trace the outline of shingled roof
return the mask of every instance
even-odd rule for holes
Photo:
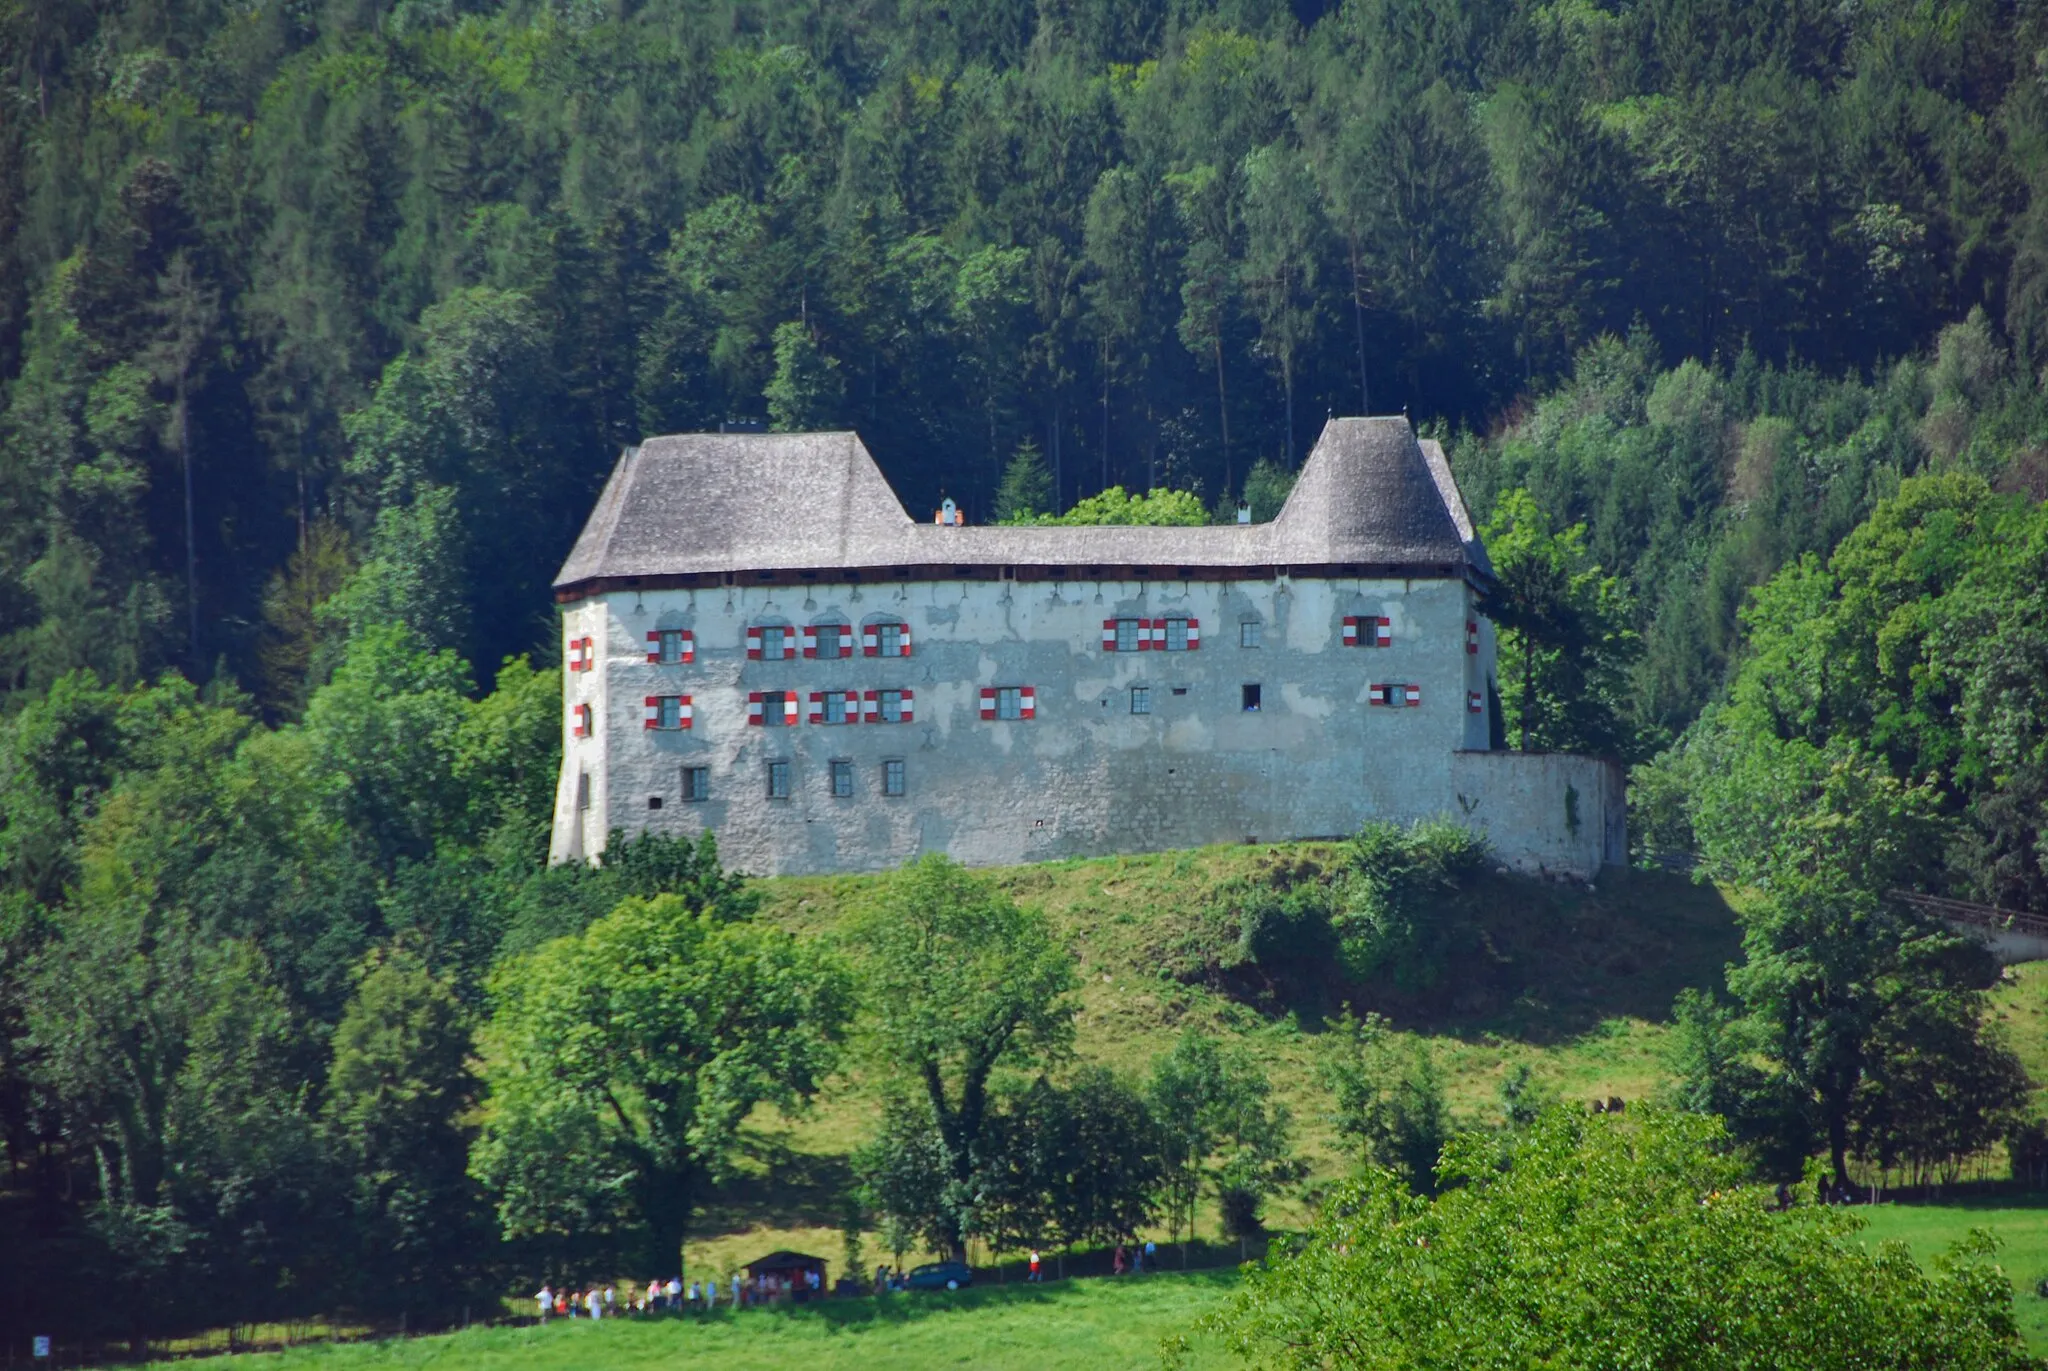
[[[1418,441],[1405,417],[1334,419],[1328,423],[1281,512],[1270,524],[1193,527],[943,527],[911,520],[856,434],[699,434],[654,438],[623,454],[554,585],[566,597],[609,583],[736,572],[869,572],[901,567],[1022,568],[1190,567],[1206,574],[1295,569],[1398,570],[1408,574],[1489,575],[1490,569],[1439,444]]]

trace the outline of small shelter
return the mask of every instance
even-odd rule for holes
[[[826,1259],[789,1250],[777,1250],[745,1265],[749,1285],[757,1302],[789,1299],[800,1303],[828,1291]]]

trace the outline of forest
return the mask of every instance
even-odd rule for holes
[[[560,730],[553,575],[619,450],[645,436],[737,424],[858,430],[913,515],[953,497],[973,520],[1269,517],[1328,415],[1402,413],[1444,441],[1500,571],[1502,745],[1599,751],[1631,764],[1636,858],[1762,893],[1725,986],[1680,1003],[1682,1105],[1718,1116],[1765,1176],[2045,1148],[2020,1067],[1985,1023],[1983,960],[1883,899],[1903,887],[2048,913],[2048,10],[2026,0],[847,0],[0,0],[0,1134],[1,1306],[105,1337],[343,1310],[373,1318],[497,1291],[511,1268],[596,1262],[676,1235],[752,1107],[801,1102],[839,1066],[845,1037],[890,1030],[952,1071],[965,1028],[878,1022],[873,987],[919,973],[880,923],[839,951],[770,928],[711,844],[633,844],[592,870],[544,865]],[[892,1096],[864,1184],[877,1213],[944,1248],[984,1220],[1013,1238],[1045,1230],[1055,1187],[997,1140],[1182,1111],[1185,1147],[1133,1181],[1162,1213],[1258,1199],[1300,1177],[1254,1074],[1194,1043],[1141,1084],[1082,1072],[988,1111],[1012,1207],[968,1214],[978,1143],[957,1127],[967,1079]],[[998,1004],[1029,1063],[1060,1058],[1070,968],[1035,918],[945,869],[906,872],[893,899],[957,927],[961,959],[1016,956],[1044,1015]],[[556,1035],[596,1033],[579,1006],[640,957],[718,968],[706,983],[640,985],[655,1016],[749,995],[743,1026],[632,1082],[629,1024],[572,1080],[539,1067]],[[1354,1023],[1359,1060],[1331,1075],[1366,1160],[1428,1192],[1443,1119],[1397,1106],[1428,1073]],[[1367,833],[1328,894],[1230,911],[1324,929],[1418,927],[1401,882],[1449,857],[1430,834]],[[1130,1226],[1111,1195],[1073,1233]],[[606,1115],[591,1103],[628,1088],[645,1108]]]

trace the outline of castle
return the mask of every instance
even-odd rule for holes
[[[1482,831],[1503,862],[1583,878],[1626,857],[1620,770],[1593,758],[1488,750],[1495,686],[1494,634],[1476,603],[1492,572],[1441,449],[1398,418],[1332,419],[1273,522],[1205,527],[976,527],[912,521],[854,433],[684,435],[652,439],[623,454],[555,584],[565,640],[563,762],[551,838],[554,861],[594,859],[610,831],[715,832],[727,865],[756,875],[877,870],[934,849],[976,865],[1353,833],[1365,820],[1448,816]]]

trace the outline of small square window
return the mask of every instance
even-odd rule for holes
[[[905,793],[905,761],[898,759],[893,759],[882,762],[882,789],[885,797],[902,797]]]
[[[903,721],[903,693],[899,690],[884,690],[879,693],[880,716],[883,722],[895,723]]]
[[[1135,652],[1141,649],[1142,643],[1140,621],[1133,618],[1116,619],[1115,630],[1115,650],[1119,652]]]
[[[659,635],[658,652],[659,661],[664,664],[677,664],[683,660],[683,648],[684,636],[682,630],[662,630]]]
[[[819,658],[838,658],[841,654],[841,628],[837,625],[823,625],[815,629],[816,653]]]
[[[657,714],[657,727],[666,730],[676,730],[682,728],[681,698],[677,696],[658,697]]]
[[[880,656],[889,657],[899,657],[905,655],[903,649],[904,627],[900,624],[886,623],[879,626],[878,635]]]
[[[767,797],[771,799],[790,799],[790,763],[786,760],[774,760],[767,763]]]
[[[762,722],[769,726],[783,726],[789,721],[788,692],[764,692],[762,696]]]
[[[1188,688],[1184,686],[1170,688],[1172,695],[1178,697],[1185,696],[1188,692]]]
[[[997,689],[997,718],[1003,720],[1019,720],[1022,716],[1022,688],[1008,687]]]
[[[1134,715],[1146,715],[1151,713],[1151,704],[1150,691],[1148,687],[1131,687],[1130,694],[1130,712]]]
[[[846,724],[849,720],[849,695],[845,692],[833,691],[824,693],[823,703],[824,721],[829,724]]]
[[[1260,621],[1247,619],[1240,623],[1240,643],[1242,648],[1257,648],[1261,647],[1262,625]]]
[[[785,655],[785,629],[780,627],[766,627],[761,630],[762,654],[763,659],[779,659]]]
[[[1257,712],[1261,711],[1262,697],[1261,685],[1255,683],[1242,684],[1241,691],[1242,711],[1247,712]]]
[[[1166,634],[1165,647],[1167,651],[1179,652],[1188,650],[1188,620],[1184,618],[1170,618],[1165,621]]]
[[[663,805],[663,796],[649,796],[647,803],[647,808],[651,811],[658,811],[662,809]]]
[[[836,798],[851,798],[854,793],[854,785],[853,762],[846,760],[834,760],[829,763],[830,770],[829,775],[832,796]]]
[[[681,797],[684,802],[703,802],[709,799],[709,767],[683,767],[681,774]]]

